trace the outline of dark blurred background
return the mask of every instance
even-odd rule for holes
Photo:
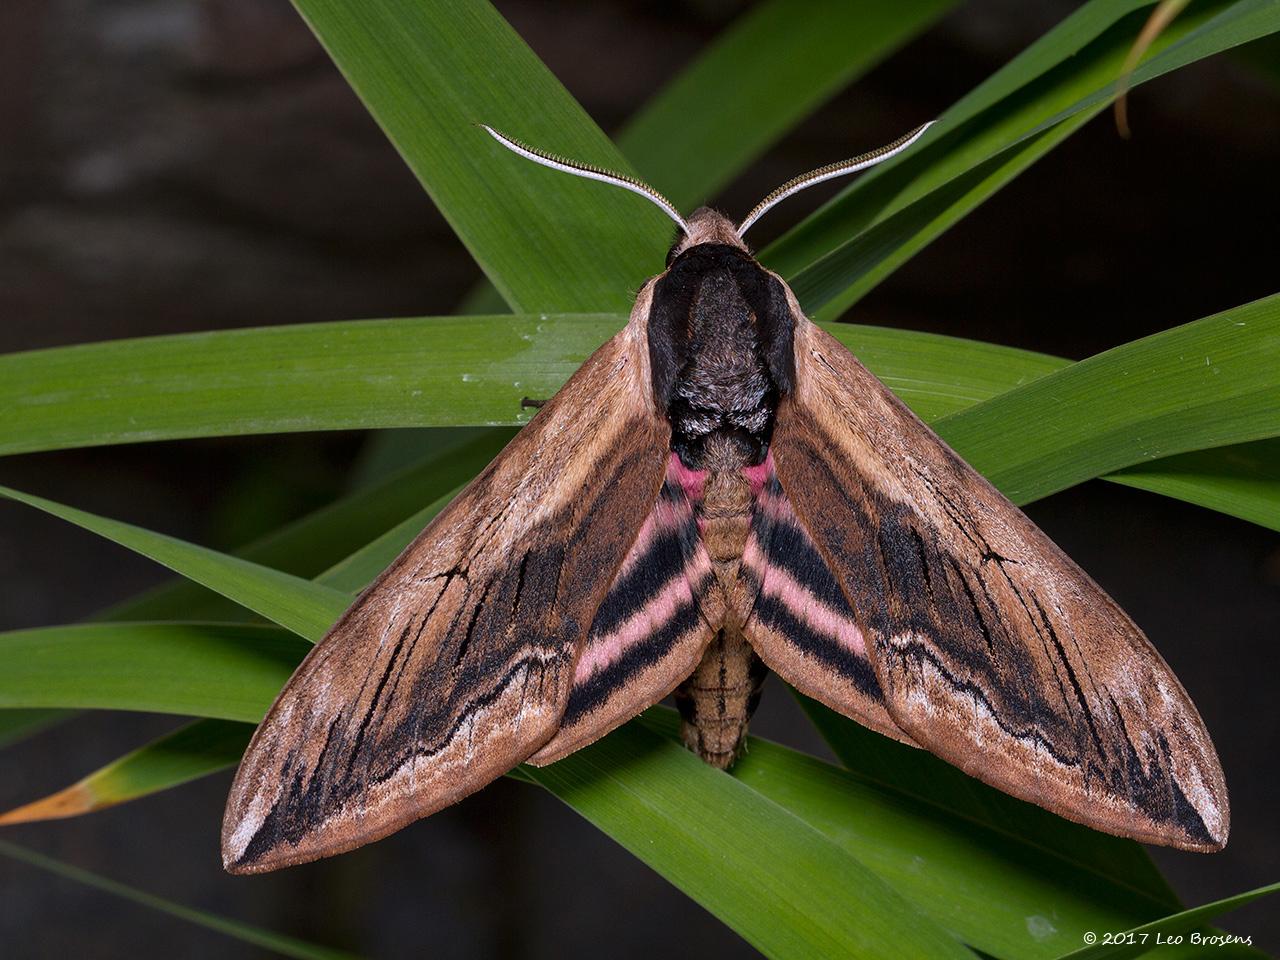
[[[0,4],[0,352],[188,330],[450,311],[480,274],[285,0],[53,0]],[[856,307],[848,319],[993,340],[1078,357],[1276,292],[1280,70],[1274,47],[1211,59],[1137,90],[1130,108],[1136,137],[1124,143],[1102,116],[911,262]],[[659,954],[753,955],[732,933],[548,795],[507,781],[359,853],[265,877],[233,880],[219,869],[216,838],[229,777],[224,775],[87,818],[10,830],[3,836],[179,901],[378,957],[646,957]],[[1233,793],[1233,843],[1215,857],[1156,850],[1156,858],[1190,904],[1277,879],[1277,714],[1272,690],[1280,628],[1280,539],[1274,532],[1169,500],[1096,481],[1032,506],[1028,512],[1133,614],[1187,685],[1217,742]],[[173,443],[25,456],[0,460],[0,482],[222,549],[342,494],[367,438],[352,433]],[[736,213],[794,173],[881,143],[942,110],[1072,9],[1060,0],[973,0],[816,113],[714,201]],[[611,132],[748,4],[723,0],[570,3],[500,1],[498,7],[603,127]],[[0,858],[0,953],[7,957],[256,956],[254,949]],[[160,568],[46,516],[0,504],[0,630],[73,621],[165,578]],[[4,752],[0,809],[40,796],[178,724],[174,717],[85,716]],[[772,685],[755,730],[819,753],[823,749],[784,690]],[[1236,914],[1226,925],[1272,951],[1280,948],[1280,919],[1266,903]],[[815,189],[762,222],[753,240],[762,245],[831,193]]]

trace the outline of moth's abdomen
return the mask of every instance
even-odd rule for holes
[[[742,751],[749,721],[756,708],[767,670],[736,627],[728,627],[718,632],[693,674],[677,689],[674,698],[682,718],[682,739],[687,747],[705,761],[721,769],[730,768]]]

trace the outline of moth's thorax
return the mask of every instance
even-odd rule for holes
[[[732,275],[723,270],[711,269],[701,279],[689,310],[687,360],[678,375],[668,413],[672,424],[674,446],[688,467],[707,468],[713,444],[718,458],[737,456],[745,465],[762,460],[776,404],[776,393],[761,355],[754,314],[743,298]]]
[[[739,467],[761,463],[766,453],[778,400],[791,385],[791,316],[780,282],[762,268],[740,244],[705,243],[685,247],[655,284],[649,318],[649,339],[656,397],[672,427],[672,447],[687,467],[697,470],[709,469],[712,449],[719,460],[732,459]]]

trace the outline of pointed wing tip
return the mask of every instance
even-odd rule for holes
[[[224,870],[230,875],[243,876],[266,873],[319,859],[329,852],[305,847],[291,847],[286,844],[278,844],[260,849],[253,849],[253,840],[258,836],[255,832],[247,842],[239,842],[243,838],[237,838],[235,828],[243,825],[228,822],[224,827],[221,845],[221,857]]]

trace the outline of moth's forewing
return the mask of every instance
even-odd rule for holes
[[[224,862],[231,872],[258,872],[338,853],[372,841],[473,792],[531,755],[555,733],[568,702],[576,658],[605,592],[655,502],[666,471],[670,430],[653,405],[642,315],[594,354],[493,463],[458,496],[351,607],[297,669],[258,729],[236,775],[226,809],[222,838]]]
[[[997,788],[1087,825],[1140,840],[1198,850],[1217,850],[1225,844],[1229,829],[1228,797],[1219,761],[1201,719],[1180,683],[1139,629],[1109,597],[1022,513],[942,442],[836,340],[803,318],[796,307],[796,390],[779,405],[771,447],[780,485],[847,598],[893,722],[915,742]]]

